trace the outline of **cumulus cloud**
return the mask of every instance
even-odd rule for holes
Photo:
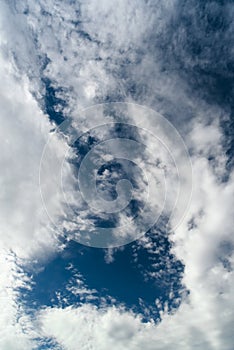
[[[38,107],[36,102],[28,90],[28,86],[27,79],[21,75],[14,76],[13,66],[11,62],[1,59],[1,76],[5,84],[1,86],[1,129],[2,149],[0,162],[1,166],[1,245],[12,250],[22,257],[34,256],[40,249],[45,252],[51,249],[55,243],[53,235],[46,226],[47,218],[45,210],[42,205],[39,186],[39,173],[40,161],[43,149],[47,140],[51,126],[43,114]],[[65,150],[63,143],[58,141],[54,148],[59,153]],[[48,183],[53,186],[54,177],[52,173],[50,178],[48,175]],[[57,211],[55,199],[51,199]]]
[[[35,334],[31,327],[30,318],[23,312],[24,307],[20,301],[20,288],[30,289],[31,285],[31,280],[24,272],[22,268],[20,268],[20,263],[21,263],[13,253],[9,253],[9,251],[5,251],[1,248],[0,252],[1,270],[0,299],[1,314],[0,317],[0,345],[2,349],[19,349],[32,349],[34,346],[33,338]]]
[[[52,338],[67,350],[77,349],[78,342],[81,349],[190,349],[231,350],[233,346],[233,263],[233,209],[234,175],[224,170],[227,164],[225,137],[219,121],[228,120],[227,108],[223,109],[219,99],[204,101],[194,89],[194,79],[209,82],[208,87],[211,94],[216,73],[227,82],[230,78],[233,55],[229,44],[232,27],[230,18],[234,7],[229,3],[223,6],[214,1],[204,6],[199,2],[187,2],[167,1],[163,3],[154,1],[112,2],[105,1],[63,2],[41,0],[36,2],[30,1],[19,1],[1,5],[1,49],[0,74],[2,79],[0,104],[1,108],[1,189],[0,199],[2,274],[0,290],[3,296],[1,325],[8,325],[1,337],[1,348],[6,349],[30,349],[37,345],[32,340],[38,337]],[[68,288],[75,295],[83,295],[86,304],[78,307],[49,308],[36,312],[34,321],[28,316],[27,311],[21,303],[18,288],[30,287],[31,279],[18,266],[20,259],[42,259],[59,249],[59,245],[41,201],[38,183],[39,166],[43,149],[53,126],[42,111],[46,109],[45,97],[50,87],[55,97],[50,102],[56,117],[60,112],[63,118],[69,115],[82,131],[97,123],[91,116],[84,118],[78,113],[79,109],[96,103],[117,100],[144,103],[162,113],[178,127],[183,135],[190,152],[193,166],[193,194],[190,207],[181,225],[175,229],[170,238],[173,247],[171,253],[184,264],[183,285],[189,294],[183,297],[181,304],[172,311],[155,301],[162,321],[144,323],[141,316],[118,306],[98,308],[89,304],[89,298],[97,294],[82,283]],[[50,156],[43,170],[43,183],[48,208],[54,220],[64,214],[63,198],[59,189],[60,182],[60,166],[68,147],[62,135],[56,135],[50,146]],[[71,230],[78,224],[86,230],[94,223],[83,210],[73,221],[63,222],[63,229]],[[152,251],[154,243],[143,239],[139,244]],[[106,258],[109,263],[113,258],[111,253]],[[69,173],[70,168],[66,163],[65,172]],[[215,89],[215,96],[219,95],[220,89]],[[211,73],[212,79],[203,78]],[[213,39],[216,50],[213,56]],[[155,147],[149,139],[153,152]],[[152,165],[148,170],[154,174]],[[71,173],[69,187],[73,181]],[[152,266],[151,276],[155,277]],[[49,119],[57,119],[51,114]]]
[[[0,120],[1,151],[0,162],[1,171],[0,180],[1,189],[0,198],[0,219],[1,223],[0,232],[1,278],[1,340],[1,349],[31,349],[33,345],[30,340],[34,337],[34,332],[30,330],[30,319],[27,315],[20,301],[20,289],[30,287],[30,280],[22,267],[38,259],[45,260],[60,247],[56,235],[53,231],[41,199],[39,184],[39,171],[41,155],[52,125],[48,122],[47,118],[42,112],[29,90],[29,79],[17,69],[10,51],[6,44],[10,37],[5,37],[2,31],[1,40],[0,73],[2,83],[0,89],[0,103],[1,107]],[[52,197],[50,202],[55,218],[61,211],[61,202],[59,198]],[[54,153],[62,155],[66,148],[62,140],[57,139],[53,146]],[[47,185],[51,188],[55,186],[53,173],[47,177]]]
[[[98,309],[88,304],[77,308],[71,308],[60,309],[56,308],[44,310],[39,317],[43,334],[54,338],[67,349],[75,349],[78,343],[84,348],[107,349],[111,347],[115,349],[173,349],[194,349],[198,347],[206,349],[224,349],[231,350],[233,345],[232,325],[234,320],[232,311],[234,302],[232,297],[234,285],[233,272],[233,227],[232,223],[234,190],[232,173],[229,181],[224,183],[220,181],[220,177],[216,175],[213,167],[203,155],[196,154],[193,158],[194,178],[194,190],[191,205],[184,222],[174,233],[172,238],[174,245],[173,250],[177,258],[184,263],[185,268],[182,281],[189,294],[185,297],[177,310],[168,312],[166,305],[157,304],[161,315],[161,322],[157,324],[153,322],[143,323],[140,316],[119,308],[108,308]],[[223,158],[223,151],[220,145],[220,131],[218,127],[214,130],[214,125],[205,126],[216,138],[219,151],[216,155],[217,164],[219,167],[219,157]],[[196,139],[197,130],[195,127],[192,142]],[[68,320],[67,328],[63,326],[64,319]],[[201,150],[201,141],[195,145]],[[208,151],[206,139],[204,152]],[[146,249],[152,249],[151,245],[146,245]]]

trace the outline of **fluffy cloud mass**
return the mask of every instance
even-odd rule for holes
[[[81,343],[81,348],[102,349],[107,349],[111,347],[115,349],[195,349],[199,347],[206,349],[231,349],[233,340],[233,313],[234,301],[232,296],[234,287],[233,270],[234,259],[233,252],[233,224],[232,226],[234,189],[232,173],[228,182],[222,183],[219,176],[215,175],[215,170],[205,157],[196,155],[193,160],[194,180],[193,195],[189,211],[183,223],[173,234],[174,250],[176,255],[185,265],[183,283],[190,292],[177,311],[168,314],[165,306],[161,312],[161,322],[157,324],[153,322],[142,323],[141,316],[117,308],[105,308],[98,310],[90,305],[85,305],[78,308],[52,309],[44,310],[39,317],[43,334],[53,337],[67,349],[74,349]],[[222,147],[216,155],[216,166],[218,167],[223,157]],[[220,130],[216,127],[217,143],[220,138]],[[196,139],[196,127],[192,135],[192,139]],[[64,320],[68,323],[68,327],[63,328]],[[201,142],[195,145],[201,150]],[[215,126],[210,125],[210,134]],[[209,148],[206,141],[205,153]]]
[[[233,5],[230,1],[222,5],[216,1],[203,6],[201,1],[123,1],[39,1],[22,0],[15,2],[2,2],[0,6],[0,105],[1,135],[0,176],[0,255],[1,259],[0,294],[1,317],[0,346],[2,350],[51,348],[56,349],[135,350],[144,348],[151,350],[186,349],[233,350],[234,298],[234,234],[233,230],[234,186],[234,174],[232,168],[232,139],[231,118],[233,113],[232,80],[233,76],[232,21]],[[96,291],[81,282],[68,288],[73,295],[86,295],[79,304],[46,306],[34,309],[23,302],[23,295],[33,287],[33,277],[39,265],[45,267],[48,260],[64,248],[64,235],[78,227],[79,232],[90,230],[95,221],[73,192],[76,184],[71,163],[78,156],[70,145],[69,134],[54,132],[55,125],[67,119],[82,133],[95,126],[97,122],[92,114],[81,114],[80,110],[98,103],[115,101],[142,104],[152,108],[166,117],[182,135],[190,156],[192,166],[192,198],[187,192],[180,198],[179,207],[190,201],[190,205],[183,209],[184,219],[177,227],[176,216],[170,218],[169,225],[174,229],[169,233],[170,253],[185,266],[181,278],[180,303],[169,309],[166,301],[162,303],[156,298],[155,303],[159,318],[145,321],[143,315],[119,303],[96,305],[90,301],[97,299]],[[157,148],[150,137],[139,134],[153,154],[153,158],[147,158],[147,153],[143,154],[144,170],[157,180],[158,170],[155,164],[158,160]],[[68,200],[71,207],[76,205],[76,216],[67,211],[66,199],[60,188],[62,163],[64,180],[68,190]],[[171,174],[169,190],[170,198],[175,198],[175,176],[167,162],[167,171]],[[147,252],[154,250],[154,243],[143,238],[136,243]],[[185,189],[191,178],[182,160],[180,166],[184,170],[182,184]],[[45,163],[41,164],[42,153],[49,138],[50,142],[49,152]],[[107,252],[106,261],[112,263],[119,248]],[[158,205],[159,196],[155,192],[150,210]],[[117,217],[121,225],[130,215],[126,213]],[[109,173],[106,169],[100,177],[108,183]],[[143,127],[153,130],[154,126],[150,119]],[[145,275],[155,276],[152,264]],[[139,202],[144,199],[143,191],[137,191]],[[109,159],[102,149],[102,158],[108,163]],[[174,149],[179,165],[181,154]],[[43,174],[40,180],[40,165],[43,165]],[[41,192],[46,195],[44,208]],[[64,157],[71,150],[71,160]],[[139,176],[143,188],[144,180]],[[168,144],[173,144],[169,136]]]

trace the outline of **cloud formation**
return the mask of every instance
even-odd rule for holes
[[[215,1],[203,5],[199,2],[175,1],[158,2],[152,1],[131,1],[110,2],[106,1],[62,2],[41,0],[36,2],[30,1],[20,1],[1,4],[1,41],[0,75],[2,81],[0,98],[1,112],[1,189],[0,201],[2,274],[0,290],[3,296],[1,322],[5,329],[0,341],[1,349],[32,349],[48,338],[54,339],[56,346],[70,350],[77,349],[78,341],[81,349],[184,349],[232,350],[233,344],[234,301],[233,296],[234,287],[233,270],[234,261],[233,222],[234,175],[232,170],[225,168],[228,162],[226,136],[220,124],[229,120],[233,104],[230,83],[226,99],[219,82],[229,82],[232,77],[232,21],[233,5],[228,2],[224,6]],[[170,236],[172,248],[171,253],[184,264],[182,283],[188,294],[182,296],[182,302],[173,311],[156,299],[156,305],[161,316],[160,322],[143,322],[141,315],[132,312],[119,305],[98,307],[90,304],[87,296],[82,306],[55,307],[36,310],[31,315],[21,302],[22,288],[30,288],[32,281],[21,265],[44,260],[62,248],[42,205],[38,183],[39,166],[43,148],[54,126],[48,121],[69,117],[82,128],[84,121],[78,112],[82,108],[96,103],[116,100],[146,104],[166,116],[182,133],[190,153],[193,167],[193,194],[190,207],[183,222]],[[58,189],[58,163],[53,163],[53,156],[62,161],[68,145],[60,134],[52,144],[50,162],[46,164],[44,181],[50,210],[56,220],[64,213],[64,199]],[[81,288],[69,287],[71,292],[92,296],[92,290],[82,284]],[[85,228],[92,224],[84,212],[78,218]],[[152,241],[142,240],[140,244],[147,250],[154,249]],[[51,109],[45,108],[49,101]],[[154,277],[154,268],[149,273]],[[70,175],[68,165],[65,171]],[[205,82],[205,87],[197,90]],[[65,229],[71,227],[69,221]],[[90,118],[87,123],[94,124]],[[115,258],[109,255],[109,261]]]

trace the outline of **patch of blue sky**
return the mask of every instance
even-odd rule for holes
[[[174,259],[169,253],[170,244],[165,237],[164,241],[160,237],[161,252],[161,256],[167,257],[167,262],[171,262],[171,268],[170,264],[160,261],[160,256],[156,254],[153,250],[150,252],[143,247],[136,248],[136,243],[129,244],[122,249],[115,252],[113,261],[109,264],[105,259],[105,250],[93,248],[83,246],[73,241],[69,242],[65,250],[60,254],[49,262],[41,271],[34,275],[33,280],[35,284],[30,291],[24,293],[24,302],[27,301],[27,305],[37,309],[43,306],[58,306],[79,305],[85,302],[89,302],[101,307],[105,300],[106,305],[116,303],[143,315],[144,320],[152,318],[156,321],[159,317],[159,311],[156,305],[156,299],[160,300],[163,305],[166,301],[170,307],[176,307],[169,295],[173,292],[173,299],[179,298],[182,288],[180,279],[183,268],[182,264]],[[150,277],[150,271],[154,275],[154,279]],[[155,272],[158,272],[158,278],[155,277]]]

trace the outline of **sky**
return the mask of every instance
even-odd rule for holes
[[[0,350],[56,349],[61,350],[196,350],[233,350],[234,306],[234,211],[234,144],[234,93],[233,89],[234,67],[234,5],[232,1],[159,0],[62,0],[0,0],[0,141]]]

